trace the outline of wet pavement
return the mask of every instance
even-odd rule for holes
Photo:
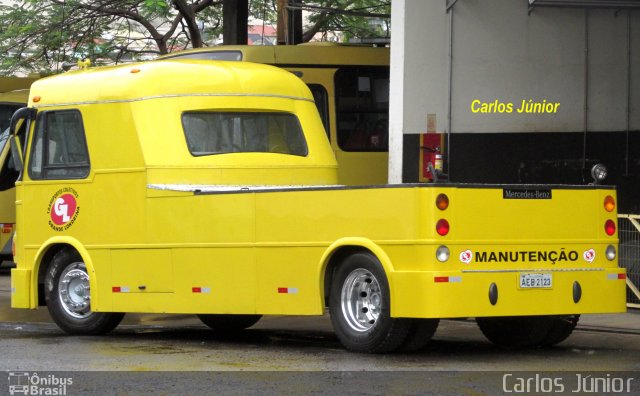
[[[80,337],[65,335],[51,321],[45,307],[34,311],[9,309],[9,275],[0,275],[0,369],[8,371],[27,370],[147,372],[151,371],[280,372],[443,372],[486,371],[501,372],[632,371],[640,372],[640,312],[615,315],[583,315],[577,329],[569,339],[553,348],[513,351],[496,347],[486,341],[473,320],[442,320],[431,344],[423,352],[407,354],[367,355],[350,353],[344,350],[333,333],[329,317],[265,317],[253,327],[236,335],[223,337],[215,334],[191,315],[127,315],[121,325],[109,335]],[[495,383],[484,389],[490,392]]]

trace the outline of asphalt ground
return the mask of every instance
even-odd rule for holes
[[[0,381],[0,395],[5,393],[17,372],[36,374],[42,378],[63,377],[73,378],[73,385],[65,389],[66,394],[136,394],[153,392],[160,394],[291,394],[512,394],[520,376],[529,380],[529,385],[564,384],[564,389],[553,388],[554,393],[571,393],[581,385],[575,378],[633,378],[628,394],[640,394],[640,311],[609,315],[583,315],[573,335],[556,347],[524,350],[507,350],[494,346],[486,340],[472,319],[442,321],[432,341],[425,350],[415,353],[397,353],[385,355],[369,355],[350,353],[343,348],[334,334],[328,317],[265,317],[252,328],[231,336],[217,336],[192,315],[147,315],[129,314],[116,330],[104,336],[78,337],[66,335],[51,322],[46,307],[35,310],[10,309],[9,275],[0,275],[0,369],[15,375],[7,377],[7,386]],[[585,392],[603,394],[607,392]]]

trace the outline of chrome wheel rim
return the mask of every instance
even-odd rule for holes
[[[80,262],[76,262],[65,268],[60,277],[58,284],[58,295],[62,306],[66,313],[75,318],[82,319],[87,317],[91,314],[90,309],[90,291],[89,278],[84,263]]]
[[[371,272],[362,268],[358,268],[350,273],[343,284],[341,295],[341,307],[343,315],[349,327],[358,332],[364,332],[370,330],[377,322],[381,312],[382,296],[378,282]]]

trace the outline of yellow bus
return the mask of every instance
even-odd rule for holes
[[[370,185],[388,183],[388,117],[389,95],[389,48],[340,45],[331,43],[311,43],[297,46],[226,46],[194,49],[168,55],[161,59],[177,59],[182,58],[208,60],[246,61],[274,65],[290,71],[299,77],[307,84],[313,95],[338,163],[338,183],[346,185]]]

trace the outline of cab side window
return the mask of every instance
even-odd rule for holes
[[[36,121],[35,133],[32,141],[29,168],[29,175],[31,179],[79,179],[88,176],[90,169],[89,157],[85,137],[82,119],[80,112],[75,110],[66,110],[64,111],[52,111],[40,113]]]
[[[187,112],[182,115],[182,122],[189,150],[193,156],[201,156],[231,153],[247,153],[251,152],[274,153],[302,156],[308,156],[308,149],[301,126],[298,119],[294,114],[271,112]]]

